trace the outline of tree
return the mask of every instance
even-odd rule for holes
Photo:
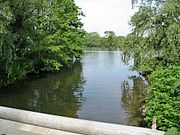
[[[116,39],[116,34],[112,31],[105,31],[104,33],[105,35],[103,39],[104,40],[103,44],[107,47],[112,47],[116,45],[117,44]]]
[[[139,11],[135,13],[135,14],[131,19],[132,33],[134,37],[133,39],[133,43],[131,48],[133,49],[134,55],[138,56],[138,58],[135,57],[135,61],[139,61],[136,69],[141,70],[139,71],[147,70],[151,71],[155,70],[156,67],[163,66],[173,65],[174,64],[179,65],[180,58],[179,54],[180,48],[180,23],[179,16],[180,12],[179,8],[180,4],[179,0],[167,0],[161,1],[151,0],[145,1],[133,0],[133,4],[139,6]]]
[[[135,62],[134,68],[140,71],[152,73],[148,76],[150,84],[150,93],[147,98],[145,103],[147,107],[147,114],[145,120],[150,127],[153,117],[157,118],[158,125],[158,129],[166,131],[172,127],[177,127],[168,132],[171,134],[178,134],[180,128],[179,125],[180,112],[178,106],[180,98],[179,95],[179,87],[178,83],[180,64],[180,39],[180,20],[179,16],[180,12],[179,8],[180,6],[180,0],[132,0],[133,6],[138,5],[139,9],[131,19],[132,33],[128,37],[126,42],[128,46],[125,50],[129,50],[129,53],[133,54]]]
[[[86,33],[86,38],[85,39],[86,43],[85,41],[86,46],[91,47],[100,47],[101,45],[101,39],[100,35],[96,32],[92,32],[90,33]]]
[[[13,82],[18,79],[23,77],[28,73],[43,71],[56,71],[60,70],[62,66],[69,63],[74,57],[78,57],[82,53],[82,49],[84,33],[81,29],[82,25],[78,16],[83,14],[75,4],[73,0],[33,0],[0,0],[0,22],[1,26],[0,31],[0,54],[1,58],[0,63],[1,64],[0,71],[1,74],[0,79],[0,83],[5,85]]]
[[[125,37],[123,36],[116,36],[115,32],[111,31],[107,31],[103,32],[105,33],[104,37],[102,37],[96,32],[86,33],[85,40],[86,40],[85,45],[85,46],[92,47],[119,47],[123,46],[123,45],[125,42]]]

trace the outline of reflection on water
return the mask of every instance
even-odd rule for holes
[[[20,82],[15,85],[5,89],[2,89],[0,95],[0,105],[12,107],[22,109],[53,114],[64,116],[74,117],[78,117],[76,113],[79,109],[83,101],[83,82],[84,84],[82,73],[82,64],[80,63],[75,63],[68,71],[64,71],[60,73],[52,74],[42,74],[39,76],[35,76],[27,79],[26,81]]]
[[[141,125],[142,120],[141,116],[141,112],[140,109],[143,102],[145,98],[145,93],[143,93],[144,89],[145,89],[145,85],[144,80],[140,77],[135,76],[131,76],[130,78],[129,76],[129,80],[132,80],[133,84],[131,86],[128,81],[124,81],[122,84],[121,89],[122,87],[122,92],[121,103],[122,107],[126,110],[129,116],[129,121],[130,125]]]
[[[8,88],[0,89],[0,105],[22,109],[48,113],[63,116],[74,117],[84,119],[129,125],[140,125],[141,121],[141,115],[139,110],[142,102],[144,98],[143,91],[144,91],[145,83],[138,73],[134,71],[130,71],[128,67],[133,64],[133,60],[129,63],[130,65],[125,65],[122,61],[121,57],[122,53],[118,49],[105,50],[89,49],[83,54],[81,62],[74,63],[71,68],[65,70],[58,73],[41,74],[35,76],[31,76],[25,80],[18,83]]]

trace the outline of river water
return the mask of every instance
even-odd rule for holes
[[[144,91],[146,82],[144,80],[137,72],[129,70],[129,66],[133,64],[132,60],[129,65],[125,65],[121,58],[122,53],[118,50],[96,49],[90,49],[85,51],[82,57],[81,61],[75,63],[69,68],[58,73],[47,73],[36,75],[32,75],[28,77],[24,80],[20,81],[13,85],[6,88],[0,89],[0,105],[10,107],[27,110],[70,117],[104,122],[122,124],[126,125],[130,125],[141,126],[142,118],[140,110],[141,105],[145,96]]]

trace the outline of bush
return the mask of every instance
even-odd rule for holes
[[[180,110],[177,105],[177,102],[180,101],[180,87],[178,86],[177,85],[177,79],[179,82],[180,74],[180,66],[171,66],[165,69],[159,69],[154,72],[150,75],[150,84],[151,82],[150,88],[151,90],[149,95],[146,101],[146,104],[148,109],[147,114],[145,118],[145,120],[149,127],[151,124],[151,122],[154,116],[155,117],[157,118],[157,128],[165,131],[173,127],[179,128],[180,122]],[[175,86],[176,83],[176,88]]]

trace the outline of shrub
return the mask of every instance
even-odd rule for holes
[[[148,108],[147,115],[145,118],[145,120],[150,127],[151,123],[152,120],[154,116],[155,117],[157,118],[157,128],[165,131],[173,127],[179,128],[180,122],[180,110],[177,105],[177,104],[180,100],[180,87],[178,86],[177,86],[180,76],[180,66],[171,66],[164,69],[159,69],[153,72],[150,76],[150,87],[151,91],[146,101],[146,104]],[[176,84],[176,88],[175,86]]]

